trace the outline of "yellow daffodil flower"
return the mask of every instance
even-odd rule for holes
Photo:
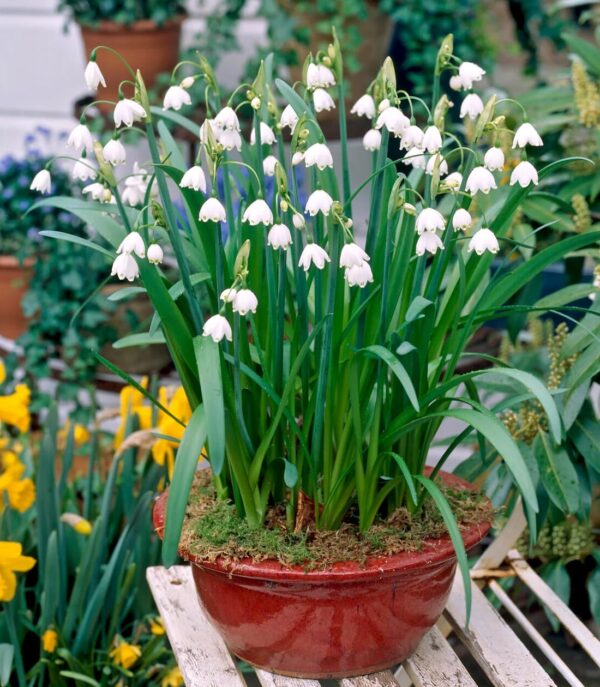
[[[151,619],[150,624],[150,630],[152,634],[157,636],[161,636],[165,634],[165,630],[162,619],[159,617],[154,618],[156,619]]]
[[[6,379],[6,369],[4,363],[0,359],[0,384],[4,383]]]
[[[26,572],[32,569],[36,563],[35,559],[31,557],[22,555],[22,543],[6,541],[0,541],[0,601],[10,602],[14,597],[17,583],[16,572]]]
[[[28,510],[35,503],[36,495],[36,489],[33,480],[29,478],[11,482],[8,486],[6,490],[10,507],[22,513]]]
[[[143,404],[145,399],[142,393],[132,386],[124,386],[120,393],[120,424],[115,436],[115,447],[118,448],[123,442],[125,438],[125,430],[128,417],[133,415],[137,415],[140,430],[152,428],[152,407]],[[143,388],[147,388],[148,380],[144,377],[140,384]]]
[[[83,425],[76,423],[73,428],[73,438],[76,447],[79,447],[87,443],[90,439],[90,433],[87,428]],[[67,438],[71,429],[71,424],[68,420],[58,434],[58,440],[59,446],[65,446]]]
[[[120,641],[115,648],[110,651],[110,656],[114,663],[126,669],[131,668],[137,661],[140,657],[142,652],[140,646],[127,643],[128,642]]]
[[[17,386],[13,393],[5,396],[0,396],[0,423],[4,423],[16,427],[19,431],[23,433],[28,431],[30,424],[29,406],[31,393],[27,386],[22,384]]]
[[[161,687],[182,687],[184,684],[183,677],[181,673],[179,668],[175,666],[165,674],[161,681]]]
[[[0,462],[3,470],[0,474],[0,513],[4,505],[4,494],[6,494],[10,507],[22,513],[29,509],[35,502],[36,495],[35,484],[30,478],[23,478],[26,467],[18,458],[16,454],[11,451],[5,450],[0,451]]]
[[[58,645],[58,634],[55,630],[51,629],[47,629],[41,636],[41,640],[43,651],[50,653],[54,653]]]
[[[90,522],[76,513],[63,513],[60,517],[61,521],[66,523],[79,534],[86,536],[90,535],[93,528]]]
[[[185,429],[185,425],[189,422],[192,413],[191,408],[183,387],[178,387],[174,393],[169,403],[165,405],[174,416],[181,420],[184,426],[175,421],[174,419],[165,413],[161,413],[156,431],[172,438],[177,441],[171,441],[167,439],[159,438],[152,447],[152,454],[154,461],[160,465],[167,465],[169,477],[171,478],[173,473],[174,459],[174,452],[178,445],[178,441],[181,440]]]

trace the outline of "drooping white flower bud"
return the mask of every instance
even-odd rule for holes
[[[103,148],[103,155],[106,161],[114,166],[125,163],[126,159],[126,149],[119,139],[114,139],[109,140]]]
[[[446,187],[452,190],[456,190],[459,189],[462,183],[462,174],[458,172],[454,172],[449,174],[443,182]]]
[[[429,231],[425,231],[418,238],[416,246],[416,252],[417,256],[422,256],[426,251],[433,255],[436,253],[438,249],[443,250],[444,248],[444,244],[435,232]]]
[[[50,172],[46,169],[42,169],[35,175],[32,181],[30,186],[30,190],[38,191],[43,194],[49,194],[51,191],[51,177]]]
[[[172,109],[176,111],[180,110],[183,105],[192,105],[191,97],[187,90],[186,90],[180,86],[174,85],[175,86],[170,86],[165,94],[163,102],[163,110],[167,110]]]
[[[504,154],[501,148],[497,147],[492,147],[485,152],[484,159],[484,166],[491,171],[503,170],[504,165],[505,161]]]
[[[531,184],[536,185],[538,184],[538,173],[534,166],[529,161],[522,161],[516,166],[511,175],[510,182],[511,186],[518,183],[522,188],[524,188]]]
[[[370,152],[378,151],[381,146],[381,132],[376,129],[371,129],[367,131],[363,137],[362,141],[364,149]]]
[[[497,238],[491,230],[487,228],[481,228],[472,237],[468,245],[468,252],[476,251],[477,255],[481,255],[486,251],[496,254],[499,250],[499,244]]]
[[[425,131],[423,136],[422,145],[423,149],[432,154],[438,152],[442,146],[442,138],[439,129],[435,126],[429,126]]]
[[[326,216],[328,216],[333,204],[333,199],[325,190],[317,189],[311,193],[306,203],[305,210],[309,215],[314,216],[319,212]]]
[[[356,243],[345,243],[340,254],[340,259],[339,263],[340,267],[345,268],[362,265],[363,262],[371,260],[366,252]]]
[[[467,116],[472,120],[476,119],[483,111],[484,107],[483,101],[481,100],[480,96],[474,93],[468,93],[463,100],[460,111],[460,118],[463,118]]]
[[[368,283],[372,283],[374,281],[371,267],[368,262],[365,261],[360,264],[353,265],[346,269],[344,275],[349,287],[358,286],[363,289]]]
[[[468,62],[462,62],[459,68],[459,75],[463,88],[468,89],[472,88],[473,83],[481,80],[483,76],[486,72],[480,67],[476,63]]]
[[[149,263],[154,264],[160,264],[163,262],[164,254],[162,247],[158,243],[153,243],[148,247],[147,256]]]
[[[200,221],[205,222],[211,221],[216,222],[222,222],[226,221],[226,212],[224,207],[220,201],[216,197],[211,197],[206,200],[201,207],[199,213],[199,217]]]
[[[234,109],[227,105],[218,112],[214,119],[214,126],[219,129],[234,131],[240,131],[239,119]]]
[[[261,224],[268,226],[273,224],[273,214],[269,206],[264,199],[259,198],[252,202],[245,210],[242,217],[242,221],[254,226]]]
[[[304,159],[304,153],[300,151],[297,151],[293,154],[292,159],[292,166],[296,166],[302,163]]]
[[[351,113],[361,117],[365,117],[372,120],[376,114],[376,106],[373,97],[369,94],[364,94],[355,102],[350,111]]]
[[[86,195],[90,195],[93,200],[100,201],[104,201],[105,190],[107,190],[103,184],[98,182],[96,182],[85,186],[82,190],[82,194]]]
[[[104,87],[106,87],[106,83],[103,75],[95,60],[90,60],[86,66],[84,74],[84,79],[89,90],[96,92],[100,84]]]
[[[113,115],[115,124],[117,128],[123,124],[128,127],[132,126],[134,122],[146,118],[146,111],[141,105],[134,100],[130,99],[121,99],[116,104]]]
[[[228,341],[232,341],[232,330],[230,324],[224,316],[218,314],[211,317],[204,323],[203,330],[203,336],[212,338],[215,343],[219,343],[225,337]]]
[[[446,223],[444,218],[441,213],[433,208],[425,208],[418,214],[416,221],[416,231],[420,234],[426,231],[430,232],[434,232],[437,230],[443,231],[445,229]]]
[[[192,87],[195,81],[195,78],[191,76],[186,76],[188,77],[183,78],[181,82],[180,81],[180,86],[185,89],[188,89]]]
[[[81,158],[74,164],[71,175],[74,180],[79,180],[84,182],[89,180],[93,181],[97,176],[95,167],[91,161],[86,158]]]
[[[321,88],[317,88],[313,93],[313,101],[314,107],[316,112],[319,113],[323,111],[328,111],[335,108],[335,103],[332,97],[328,92]]]
[[[306,221],[304,217],[299,213],[294,213],[292,219],[293,224],[295,228],[296,229],[300,231],[300,230],[304,229],[306,225]]]
[[[471,215],[466,209],[460,208],[454,213],[452,220],[452,224],[455,231],[465,231],[471,227],[473,221]]]
[[[263,159],[263,173],[267,176],[271,177],[275,175],[275,171],[276,165],[278,161],[274,155],[269,155]]]
[[[240,289],[235,295],[232,302],[232,307],[233,311],[238,313],[242,316],[244,316],[249,312],[255,313],[258,306],[258,301],[256,295],[249,289]]]
[[[446,160],[438,153],[430,157],[427,163],[425,173],[428,175],[432,175],[437,161],[439,157],[440,159],[438,170],[440,177],[442,177],[448,174],[448,166]]]
[[[400,148],[406,150],[413,148],[421,148],[422,146],[424,133],[417,125],[411,125],[403,132],[401,137]]]
[[[111,271],[111,276],[116,276],[121,280],[127,280],[131,282],[139,276],[139,267],[134,257],[128,253],[121,253],[116,258],[113,263]]]
[[[309,89],[324,88],[330,87],[336,85],[335,76],[331,70],[326,66],[313,63],[308,65],[306,76],[306,84]]]
[[[330,262],[330,258],[324,249],[313,243],[308,243],[301,254],[298,266],[302,267],[307,272],[313,263],[317,269],[323,269],[326,262]]]
[[[200,165],[195,165],[187,170],[184,174],[179,185],[183,188],[190,188],[196,191],[201,191],[205,194],[207,189],[205,173]]]
[[[384,98],[386,99],[381,100],[378,107],[378,112],[379,114],[383,112],[383,111],[391,106],[390,100],[388,98]]]
[[[223,290],[220,295],[220,299],[225,303],[232,303],[237,293],[237,289],[233,288],[228,288]]]
[[[484,167],[478,166],[472,170],[467,179],[465,187],[466,191],[473,194],[480,191],[485,194],[487,194],[493,189],[497,188],[496,182],[491,172]]]
[[[237,150],[240,151],[242,147],[242,139],[239,131],[232,129],[217,129],[216,134],[216,139],[223,147],[227,151]]]
[[[517,147],[523,148],[529,145],[536,147],[542,147],[543,143],[542,139],[534,126],[527,122],[525,122],[516,130],[513,140],[512,147],[513,149]]]
[[[457,91],[461,91],[463,88],[463,84],[461,79],[459,75],[455,74],[455,75],[451,76],[449,81],[449,85],[452,90]]]
[[[323,170],[327,167],[333,167],[333,160],[332,155],[328,147],[322,143],[315,143],[306,150],[304,157],[304,162],[307,168],[316,165],[318,169]]]
[[[281,249],[286,250],[291,243],[292,245],[292,237],[289,228],[283,224],[274,224],[267,234],[267,242],[274,250]]]
[[[406,129],[410,126],[410,120],[402,112],[399,108],[390,106],[383,110],[379,115],[376,121],[376,129],[380,129],[385,126],[392,135],[401,136]]]
[[[259,130],[260,140],[261,144],[266,145],[272,145],[275,143],[276,139],[275,135],[271,127],[264,122],[260,122]],[[255,128],[254,130],[254,126],[251,131],[250,138],[250,142],[253,146],[256,141]]]
[[[281,129],[289,127],[291,133],[293,133],[296,125],[300,119],[292,106],[288,104],[284,109],[282,113],[279,121],[279,125]]]
[[[117,249],[118,254],[124,253],[128,254],[135,253],[140,258],[144,258],[146,254],[144,241],[141,235],[136,231],[132,231],[124,238]]]
[[[425,169],[427,164],[425,155],[421,149],[415,147],[409,150],[408,150],[406,154],[402,159],[403,164],[410,166],[416,169]]]
[[[71,131],[68,137],[67,144],[68,147],[73,147],[77,154],[81,154],[84,149],[89,153],[93,152],[94,141],[91,132],[85,124],[80,123]]]

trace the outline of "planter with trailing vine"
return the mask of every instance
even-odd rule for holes
[[[16,257],[8,255],[0,255],[0,336],[6,337],[13,340],[19,337],[27,328],[28,321],[22,310],[22,300],[29,286],[33,271],[34,258],[30,258],[20,262]]]

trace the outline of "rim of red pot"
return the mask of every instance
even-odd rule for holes
[[[234,561],[218,558],[212,562],[204,561],[180,546],[179,553],[182,558],[205,569],[218,573],[260,579],[282,581],[301,580],[305,583],[321,583],[327,581],[352,581],[400,575],[415,569],[438,565],[456,557],[449,534],[440,537],[424,540],[421,550],[413,552],[407,551],[386,555],[368,557],[365,562],[353,561],[339,561],[324,568],[308,569],[300,565],[287,566],[274,559],[255,561],[250,558]],[[480,542],[490,529],[492,523],[488,520],[478,523],[474,523],[462,528],[461,534],[467,551]],[[152,516],[155,530],[161,539],[164,528],[168,495],[168,488],[155,499]],[[446,485],[476,491],[474,485],[450,473],[440,471],[440,475]]]

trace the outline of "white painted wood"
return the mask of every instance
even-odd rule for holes
[[[256,674],[262,687],[320,687],[320,682],[315,680],[294,678],[278,675],[259,669],[255,669]]]
[[[556,687],[554,682],[541,667],[515,634],[489,602],[475,583],[471,583],[472,595],[472,612],[469,626],[465,629],[466,611],[463,582],[457,571],[446,610],[446,614],[453,626],[455,631],[485,672],[492,684],[498,687]]]
[[[174,653],[187,687],[245,687],[245,682],[238,671],[228,649],[219,635],[206,618],[199,604],[189,566],[174,566],[169,569],[157,566],[148,568],[146,573],[147,579],[161,616]]]
[[[390,671],[383,671],[369,675],[352,678],[345,678],[340,681],[340,687],[398,687],[398,683]]]
[[[529,588],[557,617],[569,632],[580,644],[596,664],[600,667],[600,642],[588,628],[528,564],[517,550],[513,549],[507,553],[507,558],[515,572],[518,576]]]
[[[473,687],[477,686],[454,651],[439,630],[435,626],[423,639],[414,654],[404,664],[405,669],[416,687]]]
[[[533,625],[514,603],[498,583],[494,580],[489,583],[489,587],[505,608],[538,647],[561,674],[571,687],[585,687],[583,684],[558,655],[551,646],[540,634]]]
[[[515,544],[527,526],[527,523],[524,512],[520,497],[503,529],[497,535],[494,540],[478,560],[473,567],[475,569],[483,568],[488,569],[498,568],[504,561],[509,550],[513,548]]]

